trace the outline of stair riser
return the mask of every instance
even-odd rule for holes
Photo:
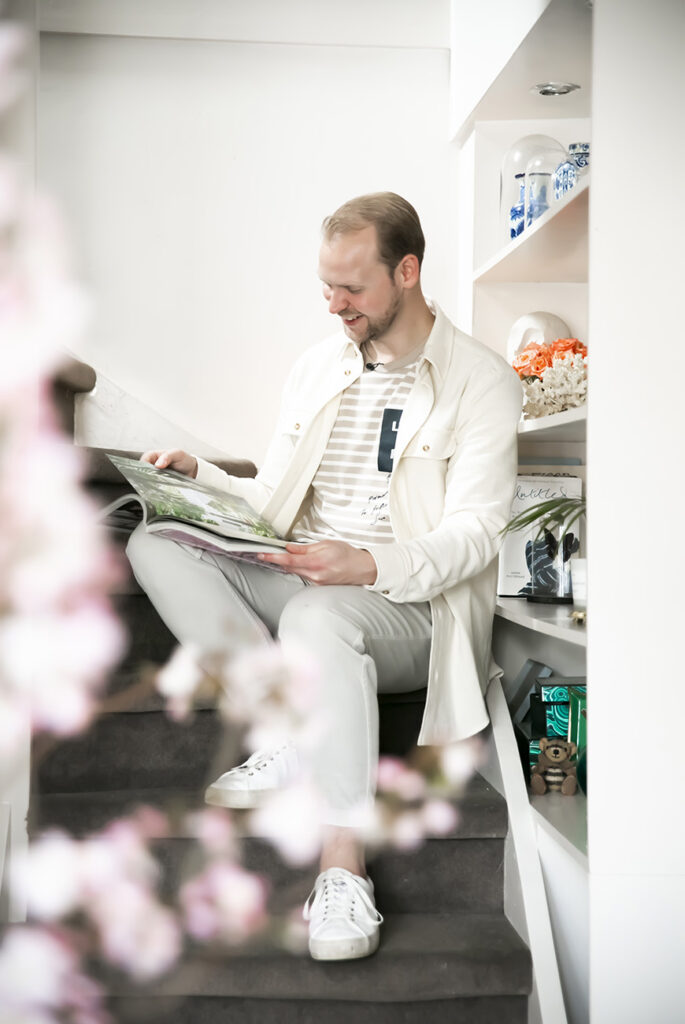
[[[142,1024],[146,1021],[164,1020],[176,1024],[292,1024],[410,1024],[491,1024],[527,1024],[527,1000],[525,996],[437,1000],[428,1002],[370,1003],[312,1000],[274,1000],[197,997],[186,1001],[143,999],[120,999],[110,1001],[110,1008],[115,1019],[123,1024]]]
[[[178,643],[163,622],[145,594],[117,594],[113,599],[114,609],[125,627],[128,638],[128,648],[122,665],[129,672],[142,663],[151,662],[160,665],[165,663]]]
[[[221,722],[215,711],[199,711],[189,722],[175,723],[164,712],[120,713],[102,716],[84,736],[61,744],[38,766],[38,789],[44,793],[74,793],[82,791],[115,790],[128,790],[135,794],[136,790],[155,788],[201,790],[207,783],[214,755],[224,737]]]
[[[215,754],[224,734],[220,719],[215,710],[198,710],[192,721],[174,724],[163,711],[121,712],[104,716],[94,724],[86,736],[62,743],[39,767],[39,788],[45,793],[127,789],[168,788],[201,789],[209,782]],[[414,705],[383,705],[380,709],[380,748],[382,754],[402,755],[410,749],[416,734],[414,719],[421,718]],[[221,771],[230,766],[226,762]]]
[[[503,873],[503,840],[429,840],[417,850],[405,854],[390,850],[379,851],[369,858],[368,870],[374,882],[377,905],[386,913],[497,913],[502,911]],[[270,908],[273,913],[283,913],[302,906],[309,894],[318,869],[315,865],[295,869],[283,863],[268,844],[248,837],[242,843],[243,864],[268,879],[271,893]],[[168,895],[176,891],[181,880],[194,874],[199,868],[197,847],[188,840],[176,839],[157,843],[155,851],[163,867],[163,892]]]

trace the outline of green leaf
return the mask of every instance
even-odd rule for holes
[[[500,532],[503,535],[525,529],[538,523],[538,530],[536,536],[540,536],[545,530],[556,525],[565,533],[586,511],[586,497],[563,497],[540,502],[534,505],[515,516]]]

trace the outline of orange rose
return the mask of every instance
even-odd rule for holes
[[[541,377],[544,370],[552,365],[552,357],[549,349],[546,345],[542,345],[535,343],[529,343],[513,361],[513,367],[521,378],[534,376]]]
[[[583,356],[587,356],[587,347],[576,338],[556,339],[549,347],[552,356],[562,356],[568,354],[579,354]]]

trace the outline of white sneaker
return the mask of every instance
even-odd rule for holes
[[[251,809],[257,807],[266,796],[281,788],[296,775],[299,768],[299,761],[296,749],[289,743],[274,751],[257,751],[242,764],[224,773],[205,790],[205,802],[212,805],[237,809]]]
[[[364,957],[374,952],[378,948],[380,925],[383,919],[376,909],[374,901],[374,889],[371,880],[362,878],[342,868],[330,868],[318,876],[303,911],[304,918],[309,921],[309,949],[313,958],[319,960],[340,960]]]

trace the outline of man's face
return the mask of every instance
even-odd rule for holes
[[[346,335],[358,345],[370,340],[379,339],[390,329],[402,307],[405,293],[399,283],[400,276],[398,270],[391,276],[386,265],[379,261],[375,226],[370,226],[361,230],[337,235],[322,244],[319,259],[319,276],[323,283],[323,293],[332,314],[340,317]]]

